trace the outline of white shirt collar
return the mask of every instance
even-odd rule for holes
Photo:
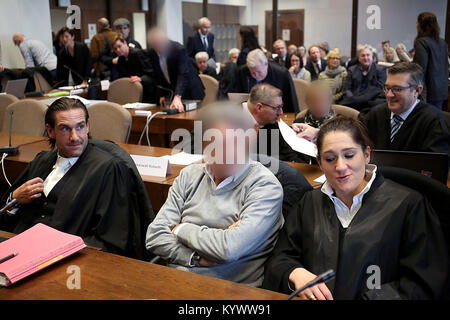
[[[213,174],[210,172],[209,167],[207,164],[204,167],[206,173],[210,179],[213,189],[218,190],[223,188],[241,177],[246,171],[249,165],[255,161],[251,160],[245,165],[245,166],[233,175],[229,176],[216,186],[216,185]]]
[[[404,112],[398,115],[403,119],[404,122],[407,118],[411,113],[419,102],[419,101],[417,98],[416,100],[410,108]],[[391,121],[394,116],[394,113],[391,112]]]
[[[69,164],[70,162],[70,167],[71,167],[76,163],[79,158],[80,157],[77,157],[65,158],[59,155],[59,154],[58,152],[57,159],[54,166],[52,167],[55,168],[56,166],[56,164],[60,158],[61,159],[68,160]]]
[[[258,125],[258,126],[262,127],[257,121],[254,117],[253,115],[248,108],[248,106],[247,102],[243,102],[242,105],[245,111],[250,115],[253,120],[254,125]]]
[[[335,193],[331,186],[326,180],[322,186],[320,190],[330,198],[334,205],[337,216],[341,223],[344,228],[347,228],[356,214],[362,206],[362,201],[365,194],[369,191],[374,180],[376,176],[377,166],[372,164],[368,164],[368,169],[372,174],[370,179],[362,191],[358,194],[353,197],[353,201],[352,205],[350,209],[338,198],[334,195]]]

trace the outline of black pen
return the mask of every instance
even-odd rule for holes
[[[18,253],[13,253],[1,259],[0,260],[0,264],[7,261],[8,260],[18,255]]]

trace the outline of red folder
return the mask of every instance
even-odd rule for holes
[[[81,250],[86,246],[80,237],[65,233],[40,223],[10,239],[0,243],[0,259],[16,253],[17,255],[6,261],[0,264],[0,286],[7,286],[16,282],[49,266]]]

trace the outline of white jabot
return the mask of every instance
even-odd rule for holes
[[[78,157],[70,158],[65,158],[58,155],[57,160],[51,172],[47,177],[44,182],[44,191],[45,196],[49,196],[48,195],[54,187],[63,177],[68,171],[76,162],[78,159]]]

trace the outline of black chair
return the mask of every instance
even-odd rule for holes
[[[266,167],[276,176],[283,188],[283,201],[282,210],[285,220],[292,210],[293,205],[301,199],[306,192],[312,190],[313,188],[301,173],[288,164],[275,158],[262,154],[258,154],[256,160],[258,161]],[[276,164],[275,166],[271,166],[271,164]]]
[[[418,192],[424,196],[430,203],[439,218],[441,226],[447,246],[449,260],[450,258],[450,189],[438,181],[429,177],[413,171],[401,168],[381,166],[378,169],[384,177]],[[449,267],[449,277],[447,281],[446,299],[450,299],[450,265]]]

